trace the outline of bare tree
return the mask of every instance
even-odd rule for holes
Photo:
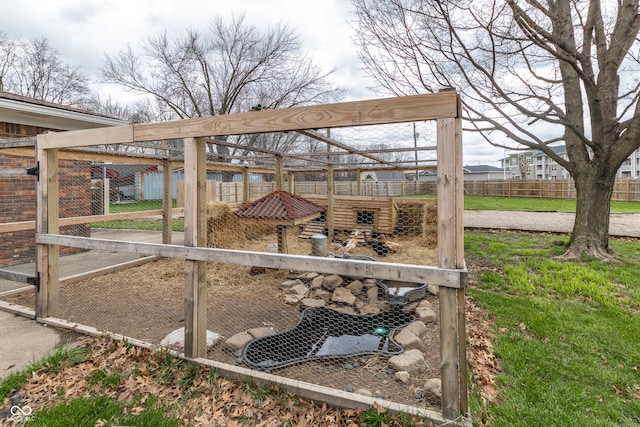
[[[213,19],[206,34],[190,28],[182,37],[172,40],[164,33],[148,40],[142,44],[142,53],[135,52],[130,46],[113,57],[106,56],[102,73],[104,81],[119,84],[136,94],[149,95],[154,100],[157,117],[161,119],[187,118],[249,111],[252,107],[269,108],[281,108],[314,103],[326,102],[340,96],[340,91],[331,87],[329,79],[332,72],[324,72],[314,65],[311,60],[300,52],[300,40],[288,26],[277,26],[263,33],[245,22],[244,15],[232,17],[229,23],[219,17]],[[265,144],[264,139],[253,136],[242,136],[247,144]],[[223,155],[231,154],[229,148],[217,145],[217,153]],[[288,138],[278,137],[272,142],[281,143]]]
[[[640,16],[638,0],[601,1],[597,0],[508,0],[504,1],[438,0],[353,0],[361,57],[365,67],[385,91],[398,94],[434,91],[443,87],[453,87],[461,91],[466,123],[494,145],[513,149],[513,142],[528,148],[541,150],[568,171],[574,179],[577,192],[577,207],[574,226],[565,257],[592,256],[612,260],[608,239],[610,204],[616,172],[628,156],[640,146],[640,81],[638,77]],[[568,160],[562,159],[548,145],[562,141],[566,144]]]
[[[69,106],[81,106],[87,102],[91,95],[88,84],[88,77],[78,68],[62,62],[58,51],[50,46],[47,38],[38,38],[29,41],[9,42],[4,44],[1,55],[0,63],[6,77],[3,82],[4,90],[37,99]]]
[[[16,44],[14,40],[9,39],[5,32],[0,32],[0,91],[6,91],[5,87],[7,82],[10,77],[10,73],[12,70],[16,52]]]

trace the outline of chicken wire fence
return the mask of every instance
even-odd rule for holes
[[[284,133],[251,136],[247,141],[238,136],[237,145],[211,139],[207,142],[207,246],[212,248],[423,265],[436,265],[437,224],[436,199],[391,197],[421,194],[420,175],[430,173],[435,163],[435,135],[432,122],[332,129],[331,140],[347,141],[357,150],[319,148],[316,139]],[[207,358],[324,386],[423,407],[439,407],[438,397],[424,387],[426,380],[439,377],[440,357],[437,287],[432,284],[397,282],[366,276],[348,276],[305,270],[269,268],[209,261],[206,267]],[[184,161],[181,140],[145,142],[134,147],[81,147],[59,152],[59,204],[60,234],[132,242],[184,244]],[[179,350],[184,346],[185,302],[185,260],[64,247],[60,251],[59,318]],[[14,232],[3,246],[3,266],[33,265],[35,258],[33,230]],[[31,220],[35,213],[34,177],[25,176],[11,182],[29,197],[3,195],[3,209],[20,211],[11,221]],[[277,167],[272,148],[252,151],[241,144],[261,147],[285,146],[284,179],[266,169]],[[35,308],[34,290],[2,295],[5,301]],[[229,172],[228,164],[250,165],[259,172]],[[333,177],[328,177],[328,164],[333,166]]]

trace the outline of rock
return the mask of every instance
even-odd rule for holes
[[[411,376],[408,371],[399,371],[394,374],[394,375],[397,380],[403,383],[407,383],[410,380]]]
[[[430,301],[425,299],[424,299],[420,301],[417,307],[418,308],[428,308],[433,309],[433,307]]]
[[[247,344],[255,338],[252,335],[245,331],[236,334],[232,336],[225,341],[225,344],[235,349],[242,349]]]
[[[433,295],[436,295],[436,297],[439,293],[439,286],[431,284],[427,285],[427,292],[428,292]]]
[[[337,311],[348,314],[359,314],[355,308],[350,306],[340,305],[335,304],[330,307],[334,309]]]
[[[372,287],[366,290],[368,291],[366,292],[368,301],[371,302],[376,302],[378,299],[379,290],[378,287]]]
[[[332,295],[331,301],[335,303],[340,303],[352,306],[355,304],[356,298],[350,290],[346,288],[336,288]]]
[[[263,327],[255,328],[247,330],[247,334],[248,333],[254,338],[258,338],[275,334],[276,332],[275,328],[271,326],[266,326],[268,327]]]
[[[365,304],[360,307],[360,313],[363,314],[374,314],[379,313],[383,311],[386,311],[387,307],[387,304],[381,301],[375,301],[377,302],[369,303]]]
[[[319,273],[315,272],[308,272],[304,277],[308,279],[312,280],[320,276]]]
[[[289,289],[297,285],[302,285],[303,283],[301,280],[297,279],[290,279],[283,281],[280,285],[280,289]]]
[[[401,371],[405,371],[412,375],[417,375],[425,371],[426,367],[423,353],[419,350],[415,349],[410,349],[398,355],[390,357],[388,362],[390,367],[394,369],[396,372]]]
[[[437,317],[435,312],[431,308],[427,307],[418,307],[415,312],[416,318],[424,322],[425,323],[436,323],[437,321]]]
[[[301,299],[304,297],[296,294],[288,294],[284,296],[284,299],[285,303],[290,304],[298,304]]]
[[[287,292],[289,294],[299,295],[301,298],[305,296],[306,296],[309,291],[308,287],[301,283],[290,288]]]
[[[425,382],[424,389],[424,395],[428,400],[437,405],[441,404],[442,395],[442,391],[441,380],[438,378],[430,378]]]
[[[360,388],[362,389],[358,389],[353,393],[357,394],[370,397],[373,397],[373,392],[367,389],[364,389]]]
[[[185,328],[181,327],[173,331],[163,338],[160,343],[160,346],[173,348],[179,350],[184,350],[184,342]],[[212,347],[219,342],[222,338],[221,334],[206,330],[206,337],[207,349]]]
[[[418,306],[418,302],[414,302],[416,301],[412,302],[411,302],[402,306],[402,311],[405,313],[413,313]]]
[[[415,335],[410,331],[403,329],[398,333],[394,336],[394,340],[399,344],[406,350],[417,349],[422,351],[426,350],[423,341],[419,337]]]
[[[324,290],[322,289],[312,289],[308,295],[307,297],[309,298],[320,299],[324,300],[326,302],[330,301],[330,300],[332,293]]]
[[[426,324],[422,321],[420,320],[416,320],[404,328],[403,331],[408,331],[414,334],[415,336],[420,337],[427,332],[427,328]]]
[[[324,288],[329,290],[333,290],[337,288],[342,285],[343,281],[343,279],[338,275],[325,276],[322,285]]]
[[[363,286],[367,288],[376,287],[377,289],[377,280],[375,279],[370,278],[362,280]]]
[[[354,280],[345,288],[349,289],[354,295],[359,295],[362,291],[364,286],[362,282],[359,280]]]
[[[325,306],[326,304],[325,300],[324,299],[306,298],[302,298],[304,299],[300,300],[301,304],[306,307],[312,307]]]
[[[311,289],[317,289],[323,287],[324,277],[319,275],[312,280],[310,286]]]

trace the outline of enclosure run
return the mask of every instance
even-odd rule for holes
[[[128,253],[184,260],[183,293],[184,358],[216,367],[221,375],[253,379],[257,383],[276,383],[303,396],[340,406],[367,407],[375,403],[393,410],[421,414],[437,422],[469,423],[467,388],[464,299],[466,280],[463,246],[462,135],[459,95],[450,89],[439,93],[273,110],[266,110],[174,121],[37,135],[36,157],[38,164],[36,244],[39,281],[35,304],[37,318],[60,325],[71,324],[61,316],[60,248]],[[363,174],[396,171],[418,171],[435,170],[437,177],[437,265],[427,265],[420,259],[400,263],[364,256],[337,257],[207,247],[207,172],[242,175],[244,204],[252,200],[249,183],[252,175],[273,176],[276,191],[295,192],[295,176],[321,174],[326,181],[325,235],[332,239],[344,230],[336,230],[336,177],[355,172],[358,187],[363,184]],[[62,226],[135,216],[131,214],[104,214],[93,217],[75,216],[58,197],[62,160],[93,160],[98,157],[106,163],[163,165],[163,209],[157,213],[162,216],[164,243],[144,243],[59,232]],[[334,301],[340,309],[307,307],[300,319],[299,305],[274,304],[289,316],[279,327],[271,326],[270,337],[258,337],[233,352],[226,352],[230,360],[212,360],[208,357],[226,344],[216,344],[208,352],[207,339],[208,318],[220,319],[219,313],[208,304],[207,293],[220,292],[213,284],[219,278],[207,276],[207,266],[221,266],[262,268],[289,276],[295,272],[308,293],[314,291],[311,277],[321,276],[327,282],[315,289],[316,300]],[[435,411],[422,395],[415,394],[413,404],[402,403],[375,396],[370,397],[289,377],[298,369],[317,362],[317,377],[340,369],[346,382],[369,370],[386,385],[393,381],[388,354],[416,354],[395,345],[396,333],[418,316],[415,310],[419,301],[387,301],[389,284],[432,285],[438,289],[438,299],[439,373],[442,387],[441,412]],[[259,367],[280,367],[277,351],[291,351],[278,339],[298,332],[299,326],[318,316],[336,323],[339,334],[323,328],[298,338],[310,340],[303,353],[308,356],[279,371],[261,371]],[[375,302],[385,309],[380,313],[366,314],[335,300],[328,286],[328,276],[359,283],[360,289],[374,288],[358,309]],[[426,123],[433,125],[435,144],[429,145],[418,139],[415,131],[407,138],[402,137],[407,124]],[[329,342],[353,345],[353,339],[375,346],[341,354],[335,347],[327,359],[313,346],[329,346]],[[172,209],[174,180],[171,170],[184,169],[184,208]],[[171,244],[171,222],[177,212],[184,214],[184,244]],[[225,307],[228,312],[241,313],[252,305],[250,297],[245,306]],[[391,237],[363,227],[369,239]],[[357,355],[350,368],[336,358]],[[360,195],[361,211],[367,211],[367,198]],[[376,319],[375,332],[367,330],[369,319]],[[410,375],[421,382],[423,367]],[[256,289],[253,298],[260,299],[267,289]],[[375,226],[373,217],[361,222],[363,226]],[[253,360],[267,353],[272,361]],[[278,283],[269,291],[277,295]]]

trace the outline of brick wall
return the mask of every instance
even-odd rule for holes
[[[59,167],[59,193],[60,217],[71,217],[91,215],[91,176],[90,161],[61,160]],[[25,175],[0,176],[0,222],[6,223],[36,220],[36,177]],[[35,230],[24,231],[5,233],[0,234],[0,267],[35,261]],[[0,149],[0,169],[4,170],[35,167],[35,157],[12,156],[3,154]],[[24,126],[19,135],[16,125],[8,126],[4,123],[0,123],[0,137],[9,137],[26,136],[27,131],[42,130],[38,128]],[[90,236],[90,223],[61,227],[61,233],[71,235],[86,237]],[[74,249],[68,248],[61,248],[61,254],[69,253]],[[13,132],[9,135],[4,131],[8,128]]]

